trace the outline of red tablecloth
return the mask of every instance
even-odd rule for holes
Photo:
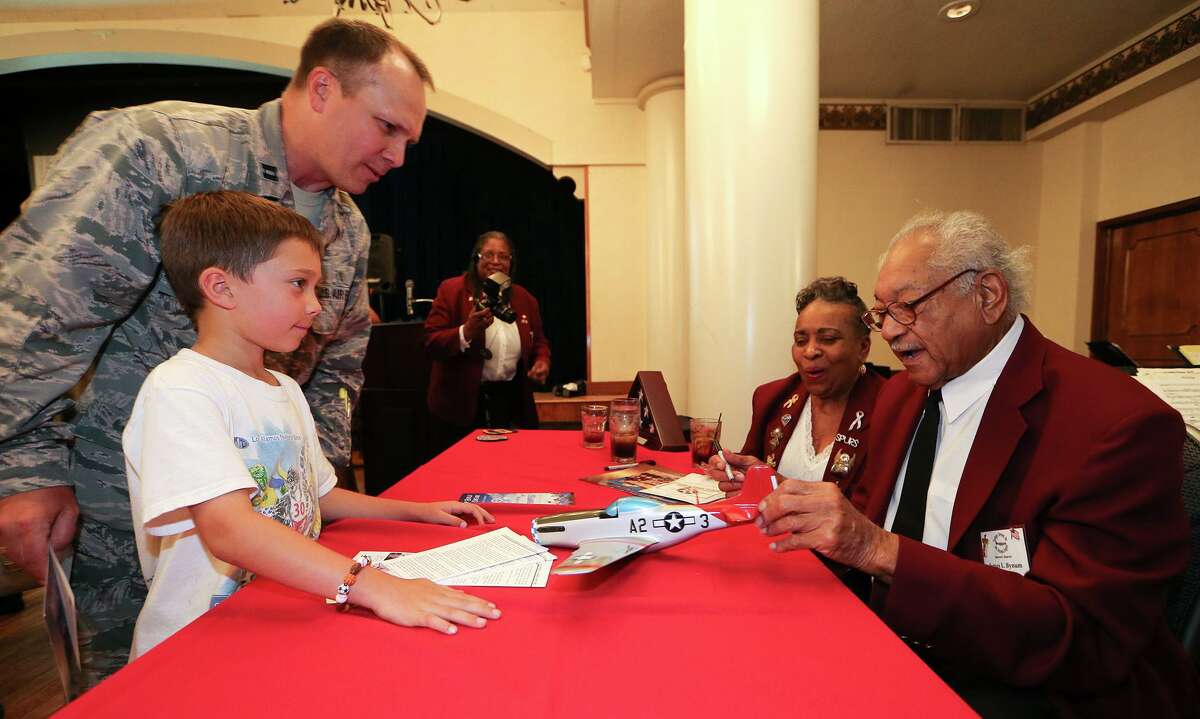
[[[774,555],[756,528],[743,526],[710,533],[664,551],[636,557],[590,575],[552,578],[545,589],[467,589],[496,603],[505,615],[482,630],[461,629],[455,637],[390,625],[364,611],[339,614],[318,598],[261,578],[67,707],[60,716],[162,716],[167,717],[286,716],[343,718],[385,716],[609,717],[676,716],[862,716],[915,717],[972,716],[969,708],[807,551]],[[503,442],[484,444],[469,437],[392,488],[388,496],[418,500],[456,498],[465,491],[574,491],[578,508],[602,507],[619,494],[577,479],[598,472],[609,461],[607,451],[582,449],[579,432],[523,431]],[[461,539],[476,531],[417,524],[353,520],[327,525],[320,542],[349,555],[363,549],[418,551]],[[531,518],[561,509],[496,506],[497,522],[528,536]],[[667,467],[686,469],[689,455],[638,451]]]

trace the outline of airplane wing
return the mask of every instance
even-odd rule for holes
[[[589,573],[640,551],[656,543],[654,539],[625,538],[584,540],[573,553],[553,570],[553,574],[568,575]]]

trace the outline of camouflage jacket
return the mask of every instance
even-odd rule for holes
[[[120,529],[131,529],[120,437],[143,379],[153,367],[195,341],[195,333],[161,269],[154,219],[165,203],[196,192],[222,189],[243,190],[293,206],[281,131],[281,102],[275,99],[255,111],[172,101],[91,114],[60,149],[48,178],[27,200],[22,215],[0,234],[0,497],[41,487],[72,484],[84,516]],[[344,192],[330,189],[320,225],[326,244],[322,259],[324,278],[318,292],[323,310],[299,349],[288,355],[268,355],[267,365],[293,376],[303,387],[317,424],[323,450],[334,464],[346,465],[350,452],[350,409],[362,384],[361,364],[370,332],[365,274],[370,236],[362,215]],[[75,403],[71,397],[90,366],[95,372]]]

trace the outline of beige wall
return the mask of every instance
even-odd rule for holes
[[[1083,124],[1043,142],[1042,193],[1034,319],[1050,338],[1083,354],[1090,336],[1096,231],[1097,222],[1200,196],[1200,81],[1194,81],[1102,122]]]
[[[992,218],[1011,242],[1034,247],[1034,291],[1030,316],[1047,337],[1082,354],[1090,337],[1096,225],[1100,221],[1200,196],[1200,81],[1194,81],[1104,121],[1082,123],[1047,140],[1007,146],[961,145],[886,145],[882,133],[833,131],[820,133],[818,217],[818,273],[843,274],[860,284],[860,293],[869,301],[875,274],[875,261],[893,232],[911,214],[924,207],[975,209]],[[870,360],[895,366],[896,362],[881,342],[875,341]]]
[[[877,259],[896,230],[912,215],[923,209],[972,209],[989,216],[1012,243],[1037,244],[1041,145],[1037,144],[984,145],[980,144],[914,145],[886,144],[884,132],[846,131],[822,131],[819,137],[817,229],[817,266],[819,275],[841,274],[858,283],[860,294],[869,305],[872,300]],[[898,367],[897,360],[876,336],[870,361]]]
[[[647,326],[643,307],[647,296],[647,220],[645,166],[602,166],[589,168],[587,184],[588,202],[588,242],[591,379],[606,381],[632,380],[638,370],[647,369]]]
[[[591,77],[582,64],[586,55],[583,15],[580,11],[449,13],[438,27],[398,13],[394,17],[395,34],[414,48],[430,67],[442,96],[430,96],[431,107],[487,134],[497,135],[520,148],[522,132],[533,133],[532,147],[521,147],[547,165],[643,163],[644,133],[642,113],[633,102],[596,104],[591,97]],[[171,20],[11,23],[0,26],[0,61],[20,56],[92,52],[157,54],[163,56],[231,58],[260,65],[294,67],[299,47],[309,30],[328,16],[295,14],[286,16]],[[369,19],[368,15],[354,13],[353,17]]]
[[[1084,123],[1043,143],[1041,174],[1041,211],[1038,231],[1039,247],[1035,262],[1035,304],[1031,317],[1040,330],[1049,338],[1080,353],[1086,353],[1085,342],[1089,337],[1097,191],[1099,181],[1101,125],[1097,123]]]
[[[1200,196],[1200,81],[1194,81],[1102,123],[1099,190],[1096,220],[1105,220],[1181,200]]]

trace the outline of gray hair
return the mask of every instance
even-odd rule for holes
[[[931,209],[911,217],[893,237],[879,262],[881,267],[897,242],[912,235],[927,234],[935,240],[936,245],[928,264],[950,276],[968,269],[993,269],[1003,276],[1008,286],[1009,298],[1005,317],[1011,319],[1028,308],[1030,301],[1031,250],[1028,246],[1010,247],[998,230],[983,216],[973,211],[957,211],[949,213]],[[975,276],[965,275],[952,284],[963,296],[972,290],[975,282]]]
[[[841,304],[851,308],[855,320],[852,324],[858,335],[868,335],[870,331],[865,323],[858,320],[868,311],[866,305],[859,295],[856,283],[839,276],[818,278],[798,292],[795,299],[795,307],[798,314],[814,301],[819,299],[832,304]]]

